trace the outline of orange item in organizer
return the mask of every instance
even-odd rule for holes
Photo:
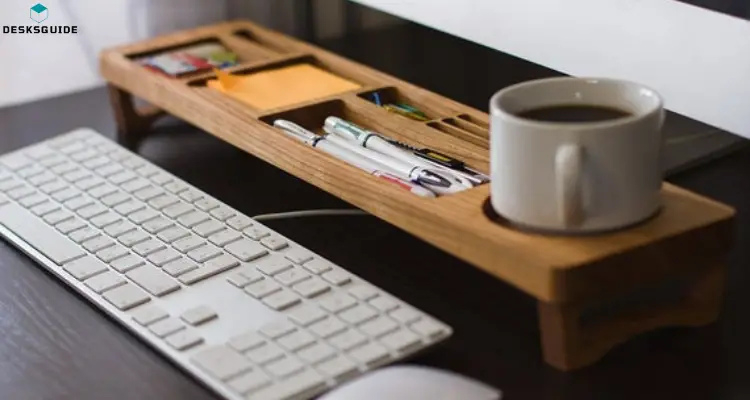
[[[308,64],[301,64],[244,75],[235,75],[219,70],[214,70],[218,79],[208,81],[207,86],[244,102],[258,110],[265,110],[292,105],[360,88],[360,85]]]

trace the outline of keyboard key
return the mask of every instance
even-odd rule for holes
[[[80,229],[86,226],[84,222],[78,219],[70,219],[55,226],[60,232],[64,234],[68,234],[78,229]]]
[[[391,356],[386,348],[376,343],[369,343],[365,345],[355,349],[350,352],[348,355],[358,362],[369,367],[373,366],[388,359]]]
[[[158,337],[163,338],[174,333],[185,329],[185,326],[178,319],[169,317],[154,323],[149,326],[149,330]]]
[[[124,273],[142,265],[145,265],[145,262],[141,258],[134,255],[129,255],[124,257],[116,259],[110,263],[110,266],[117,271],[121,273]]]
[[[282,311],[296,304],[300,303],[300,298],[295,294],[287,290],[282,290],[263,298],[263,302],[268,306],[273,309],[277,311]]]
[[[135,169],[137,168],[145,165],[145,161],[135,157],[130,157],[121,161],[121,164],[126,168],[131,169]]]
[[[140,289],[129,283],[115,288],[106,292],[103,296],[104,299],[116,307],[120,310],[125,311],[150,301],[150,297]]]
[[[35,189],[29,186],[24,185],[7,192],[7,196],[14,200],[18,200],[36,193],[39,193]]]
[[[377,297],[379,294],[378,290],[371,286],[364,284],[359,284],[359,285],[349,288],[349,293],[358,299],[362,301],[366,301],[371,299]]]
[[[191,236],[176,241],[172,244],[174,248],[181,252],[186,253],[199,247],[205,244],[204,240],[198,236],[190,235]]]
[[[94,188],[104,184],[105,182],[101,178],[95,177],[89,177],[76,182],[75,186],[81,190],[87,191]]]
[[[135,169],[135,172],[144,177],[145,177],[149,178],[159,174],[164,175],[166,174],[161,174],[160,170],[156,167],[149,165],[144,165]],[[162,184],[167,182],[165,182],[161,183],[157,182],[157,184]]]
[[[263,279],[263,280],[256,282],[245,287],[245,292],[258,299],[262,299],[264,297],[281,290],[281,288],[278,284],[273,281],[269,279]]]
[[[163,266],[163,270],[171,276],[176,277],[198,268],[197,264],[185,258],[181,258],[179,259],[168,263]]]
[[[20,170],[16,172],[21,178],[27,179],[33,176],[38,175],[45,172],[45,170],[42,166],[35,164],[34,164]]]
[[[166,193],[162,189],[152,186],[147,187],[134,192],[135,197],[142,201],[147,201],[157,197]]]
[[[103,261],[103,262],[108,263],[116,259],[124,256],[128,254],[128,250],[124,247],[118,244],[107,248],[106,248],[96,253],[97,257]]]
[[[160,210],[166,207],[179,203],[179,199],[170,195],[162,195],[148,201],[149,205],[153,207],[158,210]]]
[[[43,216],[49,213],[56,211],[60,209],[59,205],[48,201],[48,202],[43,203],[33,207],[30,210],[32,213],[38,216]],[[29,217],[32,218],[34,217]]]
[[[84,281],[85,285],[87,286],[96,293],[100,294],[106,291],[125,284],[126,282],[122,277],[114,272],[108,271],[92,277]]]
[[[132,231],[136,229],[135,225],[129,222],[124,220],[119,220],[121,221],[106,226],[103,231],[108,235],[112,237],[117,238],[120,236]]]
[[[148,239],[144,241],[137,244],[132,247],[133,251],[137,254],[144,257],[156,252],[165,248],[164,244],[158,240],[152,239]]]
[[[99,175],[103,177],[108,178],[119,173],[123,171],[123,167],[117,163],[113,163],[99,168],[96,171]]]
[[[253,331],[233,337],[229,340],[227,344],[234,349],[240,352],[244,352],[248,350],[253,349],[265,343],[265,339]]]
[[[210,211],[210,215],[211,215],[215,218],[221,221],[225,221],[230,218],[236,215],[236,212],[235,212],[227,207],[223,206],[218,206],[220,207],[215,208]]]
[[[329,342],[334,346],[344,351],[347,351],[352,349],[363,344],[367,341],[366,337],[358,332],[352,329],[347,329],[347,330],[329,338]]]
[[[175,181],[174,181],[164,185],[165,189],[166,189],[172,193],[177,194],[184,190],[185,190],[189,187],[183,183]]]
[[[323,279],[335,285],[343,285],[347,283],[351,282],[351,275],[339,268],[337,268],[330,271],[326,272],[322,274]]]
[[[321,363],[316,367],[320,372],[334,379],[342,379],[353,374],[357,371],[357,366],[352,362],[342,356],[335,356],[337,357]]]
[[[19,170],[32,164],[33,160],[29,158],[25,155],[19,152],[15,152],[10,154],[4,155],[0,158],[0,162],[6,167],[12,170]]]
[[[49,172],[45,172],[45,173],[31,177],[27,181],[33,185],[38,187],[53,182],[58,181],[57,176]],[[5,181],[1,187],[0,185],[0,190],[8,190],[20,185],[20,181],[15,181],[15,185],[13,182]]]
[[[243,239],[229,244],[225,247],[226,251],[233,255],[242,261],[247,262],[257,259],[268,254],[268,250],[261,246],[257,243],[247,239]]]
[[[288,260],[278,257],[269,257],[257,265],[258,270],[259,270],[267,275],[272,276],[292,268],[292,264]]]
[[[116,185],[121,185],[127,182],[137,178],[137,175],[130,171],[126,170],[117,173],[108,177],[109,180]]]
[[[218,246],[223,247],[230,243],[231,243],[241,238],[242,236],[240,233],[229,229],[225,229],[208,237],[209,241],[214,244]]]
[[[374,318],[378,315],[377,311],[370,307],[362,304],[358,304],[358,305],[340,313],[339,316],[340,318],[350,324],[356,325]]]
[[[195,201],[194,205],[199,209],[207,212],[214,209],[215,208],[219,207],[219,203],[211,199],[205,198]]]
[[[114,246],[115,242],[103,236],[97,236],[82,243],[83,247],[90,252],[95,253],[110,246]]]
[[[236,273],[227,278],[227,281],[238,288],[243,288],[251,283],[252,283],[249,279],[242,274],[240,273]]]
[[[288,241],[278,236],[273,235],[264,238],[260,240],[261,244],[269,249],[275,251],[279,251],[289,246]]]
[[[304,367],[304,365],[295,359],[290,357],[286,357],[271,363],[265,366],[265,370],[277,377],[287,377],[296,373],[300,372]]]
[[[290,286],[310,278],[311,275],[299,267],[295,267],[290,269],[275,276],[275,279],[279,282],[285,285]]]
[[[282,337],[278,339],[277,343],[286,349],[290,351],[295,352],[305,347],[312,345],[315,341],[315,337],[305,331],[299,330],[292,333]]]
[[[147,257],[148,261],[155,265],[160,267],[170,262],[181,258],[181,254],[175,250],[171,248],[167,248],[163,250],[161,250],[151,254]]]
[[[93,159],[99,156],[98,152],[92,149],[85,149],[85,150],[78,152],[75,153],[70,155],[70,158],[78,162],[82,162]]]
[[[13,179],[9,179],[9,180],[0,181],[0,192],[7,192],[20,187],[24,185],[21,181]]]
[[[182,287],[165,273],[159,269],[150,265],[144,265],[126,273],[126,276],[139,286],[155,296],[160,297],[180,289]]]
[[[180,318],[187,323],[194,326],[200,325],[204,323],[214,319],[218,317],[217,313],[212,309],[206,306],[200,306],[184,311]]]
[[[58,192],[69,188],[68,184],[61,180],[57,180],[45,184],[38,187],[44,193],[51,195]]]
[[[192,228],[202,223],[210,220],[210,217],[205,212],[195,210],[187,213],[183,214],[177,218],[177,222],[184,226],[188,228]]]
[[[410,308],[402,307],[394,311],[389,314],[391,317],[403,324],[409,324],[416,321],[421,318],[421,314],[417,312]]]
[[[116,213],[108,212],[97,216],[90,219],[90,223],[94,226],[98,228],[103,228],[107,226],[115,223],[122,220]]]
[[[312,260],[304,263],[303,267],[312,273],[317,274],[321,274],[332,269],[333,265],[329,262],[320,258],[316,258]]]
[[[275,345],[271,343],[265,343],[265,344],[250,350],[244,355],[257,364],[265,364],[278,359],[284,357],[284,353],[282,349]]]
[[[133,318],[135,322],[143,326],[147,326],[161,320],[166,318],[170,315],[159,307],[154,305],[151,305],[139,308],[133,313]]]
[[[182,330],[177,332],[166,337],[165,341],[173,348],[177,350],[182,351],[187,350],[199,344],[203,343],[203,339],[194,332],[190,330]]]
[[[118,205],[113,208],[116,212],[124,216],[126,216],[140,210],[145,209],[146,205],[136,200],[131,199]]]
[[[215,346],[201,351],[192,357],[191,361],[206,372],[220,380],[225,381],[251,369],[252,365],[243,356],[236,352],[225,346]]]
[[[66,211],[61,211],[56,211],[45,215],[42,219],[51,225],[55,225],[62,222],[73,218],[72,214]]]
[[[184,274],[179,277],[180,281],[185,284],[192,284],[225,271],[226,271],[239,265],[238,261],[226,255],[222,255],[207,262],[197,269]]]
[[[95,258],[87,256],[76,260],[63,266],[63,270],[64,270],[79,281],[82,281],[101,273],[107,271],[107,266]]]
[[[96,199],[100,199],[108,195],[115,194],[118,190],[116,187],[108,184],[104,184],[93,188],[87,191],[89,195]]]
[[[382,316],[377,318],[360,325],[360,330],[369,336],[377,338],[384,335],[399,329],[399,325],[391,319],[384,316]]]
[[[316,343],[311,346],[300,350],[297,354],[302,360],[309,364],[317,364],[321,362],[329,359],[335,356],[336,354],[333,348],[325,344],[321,343]]]
[[[424,337],[431,339],[438,338],[448,333],[441,325],[432,320],[424,318],[409,326],[413,331],[419,334]]]
[[[204,222],[193,227],[193,231],[204,238],[208,237],[213,234],[225,229],[223,224],[215,220],[211,220]]]
[[[47,201],[47,197],[41,194],[37,193],[37,194],[32,195],[19,200],[19,204],[25,208],[31,208],[35,206],[43,203]]]
[[[305,304],[301,306],[296,308],[289,312],[288,316],[296,323],[303,326],[307,326],[326,317],[326,313],[316,306],[309,304]]]
[[[229,218],[226,222],[229,226],[237,230],[241,231],[249,226],[253,225],[253,220],[248,217],[241,215],[236,215],[236,216]]]
[[[80,191],[72,187],[69,187],[63,190],[55,192],[51,197],[59,202],[65,202],[69,200],[73,199],[81,195]]]
[[[221,250],[215,246],[210,244],[206,244],[192,250],[187,253],[188,257],[189,257],[199,263],[203,263],[209,260],[222,254]],[[237,261],[233,259],[235,262]]]
[[[394,350],[402,352],[408,352],[421,343],[420,339],[417,335],[410,331],[405,329],[401,329],[393,333],[387,335],[381,338],[381,343]]]
[[[64,202],[63,205],[70,210],[75,211],[84,207],[90,206],[90,205],[94,204],[94,200],[88,197],[84,196],[78,196]]]
[[[312,277],[311,279],[307,279],[293,286],[293,290],[304,296],[308,298],[312,298],[326,292],[330,290],[330,286],[319,278],[317,277]]]
[[[304,263],[313,259],[313,254],[305,249],[297,247],[294,247],[284,253],[284,256],[291,261],[295,263],[300,265]]]
[[[270,231],[265,228],[258,226],[253,226],[243,230],[243,233],[248,237],[253,240],[258,241],[270,235]]]
[[[95,169],[106,165],[112,162],[108,157],[104,156],[98,156],[94,158],[93,158],[82,163],[83,166],[89,169]]]
[[[134,223],[139,225],[144,223],[159,216],[158,212],[151,209],[145,209],[138,211],[131,214],[127,217]]]
[[[86,226],[82,228],[74,231],[69,234],[70,239],[77,243],[81,243],[88,240],[100,235],[99,232],[92,227]]]
[[[149,239],[151,237],[147,233],[139,229],[134,230],[122,235],[117,238],[124,246],[132,247],[144,241]]]
[[[189,236],[189,232],[183,228],[177,226],[173,226],[175,227],[168,228],[158,233],[157,237],[167,243],[172,243],[178,240]]]
[[[337,313],[355,306],[357,302],[354,298],[346,293],[337,293],[325,298],[321,299],[319,303],[323,309],[330,311],[328,312]]]
[[[227,385],[235,392],[241,395],[247,395],[267,386],[271,384],[271,381],[259,368],[245,373],[227,382]]]
[[[130,197],[126,194],[120,191],[104,196],[100,200],[105,206],[110,207],[115,207],[130,200]]]
[[[311,325],[310,325],[309,329],[314,333],[320,337],[325,338],[332,336],[340,332],[342,332],[346,329],[346,325],[338,319],[332,316],[328,317]]]
[[[369,302],[375,308],[382,312],[388,312],[395,309],[399,307],[398,303],[392,299],[385,297],[380,296],[374,299]]]
[[[81,169],[76,169],[76,170],[63,174],[62,177],[69,182],[74,183],[76,182],[92,176],[91,172]]]
[[[295,331],[297,329],[293,323],[286,319],[282,319],[271,323],[266,324],[259,329],[260,333],[272,339],[276,339],[283,336]]]
[[[191,189],[187,189],[187,190],[182,191],[179,193],[179,197],[191,203],[192,203],[205,197],[205,195],[201,193],[196,190]]]
[[[178,202],[163,209],[164,214],[171,218],[176,218],[184,214],[186,214],[194,210],[193,206],[187,203],[183,202]]]
[[[104,206],[100,204],[94,204],[77,210],[78,215],[85,219],[89,219],[101,214],[108,212],[108,209]]]
[[[134,179],[129,181],[121,185],[120,188],[130,193],[134,193],[135,192],[146,188],[151,187],[151,182],[144,178],[139,178]]]

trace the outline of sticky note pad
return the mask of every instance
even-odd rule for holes
[[[360,88],[360,85],[308,64],[300,64],[246,75],[235,75],[219,70],[215,71],[218,79],[208,81],[207,86],[240,100],[259,110],[265,110],[287,106]]]

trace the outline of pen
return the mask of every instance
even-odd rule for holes
[[[293,122],[279,119],[274,121],[274,125],[291,136],[325,152],[339,159],[355,166],[363,170],[368,173],[394,183],[416,195],[423,197],[432,198],[436,197],[435,193],[423,187],[402,179],[384,170],[384,168],[376,162],[339,146],[323,137],[309,131]]]
[[[441,168],[434,170],[435,165],[427,162],[389,143],[374,132],[363,129],[356,125],[343,120],[337,117],[326,118],[324,127],[325,131],[357,142],[362,147],[373,150],[389,157],[383,162],[389,165],[398,161],[427,172],[447,182],[450,188],[452,193],[474,186],[472,182],[464,177]],[[419,182],[424,184],[431,182],[429,178],[426,182]],[[446,187],[443,183],[440,187]]]

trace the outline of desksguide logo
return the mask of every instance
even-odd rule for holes
[[[17,25],[3,26],[2,32],[5,34],[78,34],[78,26],[74,25],[51,25],[43,24],[49,17],[50,11],[43,3],[38,3],[29,9],[29,18],[36,24],[24,25]]]

